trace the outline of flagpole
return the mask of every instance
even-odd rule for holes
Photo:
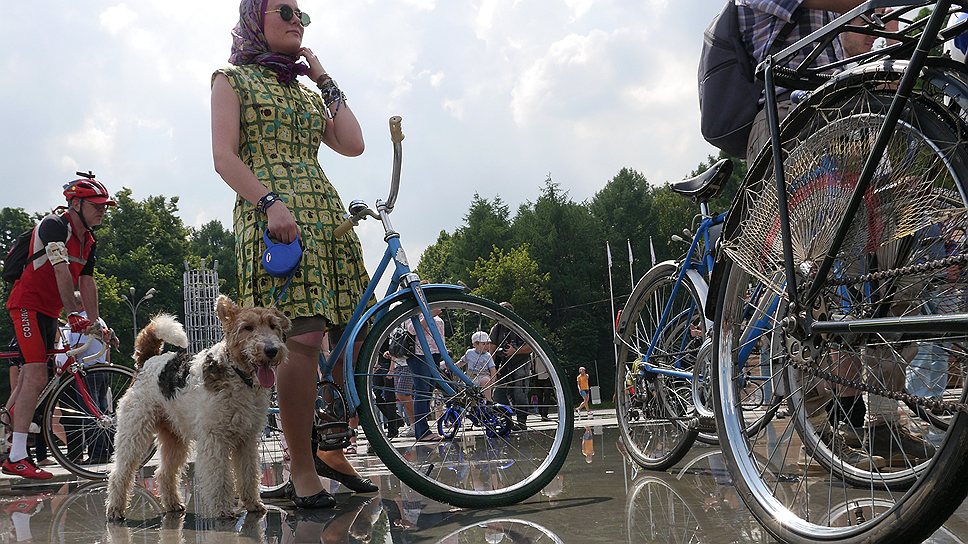
[[[609,285],[610,317],[611,325],[613,329],[613,335],[612,340],[614,353],[614,357],[616,368],[619,363],[618,360],[618,345],[616,342],[617,335],[615,310],[613,288],[613,284],[611,271],[612,263],[612,259],[609,242],[606,240],[606,247]]]

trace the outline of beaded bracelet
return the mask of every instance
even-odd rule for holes
[[[266,213],[269,207],[276,202],[280,200],[279,195],[275,193],[270,191],[260,199],[256,205],[256,210],[261,213]]]
[[[330,120],[334,117],[342,105],[346,100],[346,96],[339,88],[335,81],[330,76],[323,74],[317,81],[324,104],[328,111]],[[323,83],[319,83],[321,79]]]

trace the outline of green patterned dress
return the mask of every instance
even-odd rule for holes
[[[318,163],[318,153],[325,124],[322,99],[319,94],[300,84],[284,85],[279,83],[272,70],[253,64],[220,69],[215,74],[224,74],[239,97],[241,106],[239,157],[265,186],[279,195],[294,216],[299,226],[304,247],[303,259],[293,281],[278,305],[288,318],[321,316],[333,324],[346,324],[369,279],[363,262],[361,244],[353,232],[340,239],[333,238],[333,230],[340,223],[345,209],[340,198]],[[268,219],[244,198],[237,197],[233,211],[240,303],[245,306],[270,306],[282,287],[285,279],[269,276],[261,266],[261,255],[265,248],[262,237]]]

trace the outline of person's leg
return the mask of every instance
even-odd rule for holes
[[[519,424],[525,424],[528,416],[529,404],[526,385],[527,381],[528,371],[527,365],[521,363],[517,363],[513,371],[512,376],[511,392],[515,415]]]
[[[348,461],[342,448],[333,450],[317,450],[316,454],[326,465],[340,473],[358,477],[358,473]],[[332,370],[333,380],[337,384],[345,391],[344,375],[342,364],[337,363]],[[347,422],[351,429],[358,420],[358,417],[354,414]],[[358,353],[362,342],[358,341],[354,346],[354,353]],[[337,361],[342,362],[342,356],[338,356]]]
[[[311,443],[313,416],[313,407],[317,391],[317,376],[319,349],[323,333],[319,330],[299,333],[289,337],[286,343],[289,353],[288,360],[277,368],[277,388],[281,423],[289,448],[291,479],[295,488],[296,495],[300,497],[309,497],[323,490],[323,486],[316,473]]]
[[[414,357],[408,359],[407,363],[413,375],[414,391],[412,422],[415,437],[419,439],[429,432],[429,425],[427,419],[429,417],[430,405],[430,383],[428,378],[429,372],[426,368],[427,364],[422,358],[422,356]]]

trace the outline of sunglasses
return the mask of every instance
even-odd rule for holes
[[[264,13],[274,13],[278,12],[283,21],[290,22],[295,14],[298,19],[302,27],[307,27],[311,23],[311,19],[309,15],[302,11],[293,9],[290,5],[281,5],[278,9],[268,10]]]

